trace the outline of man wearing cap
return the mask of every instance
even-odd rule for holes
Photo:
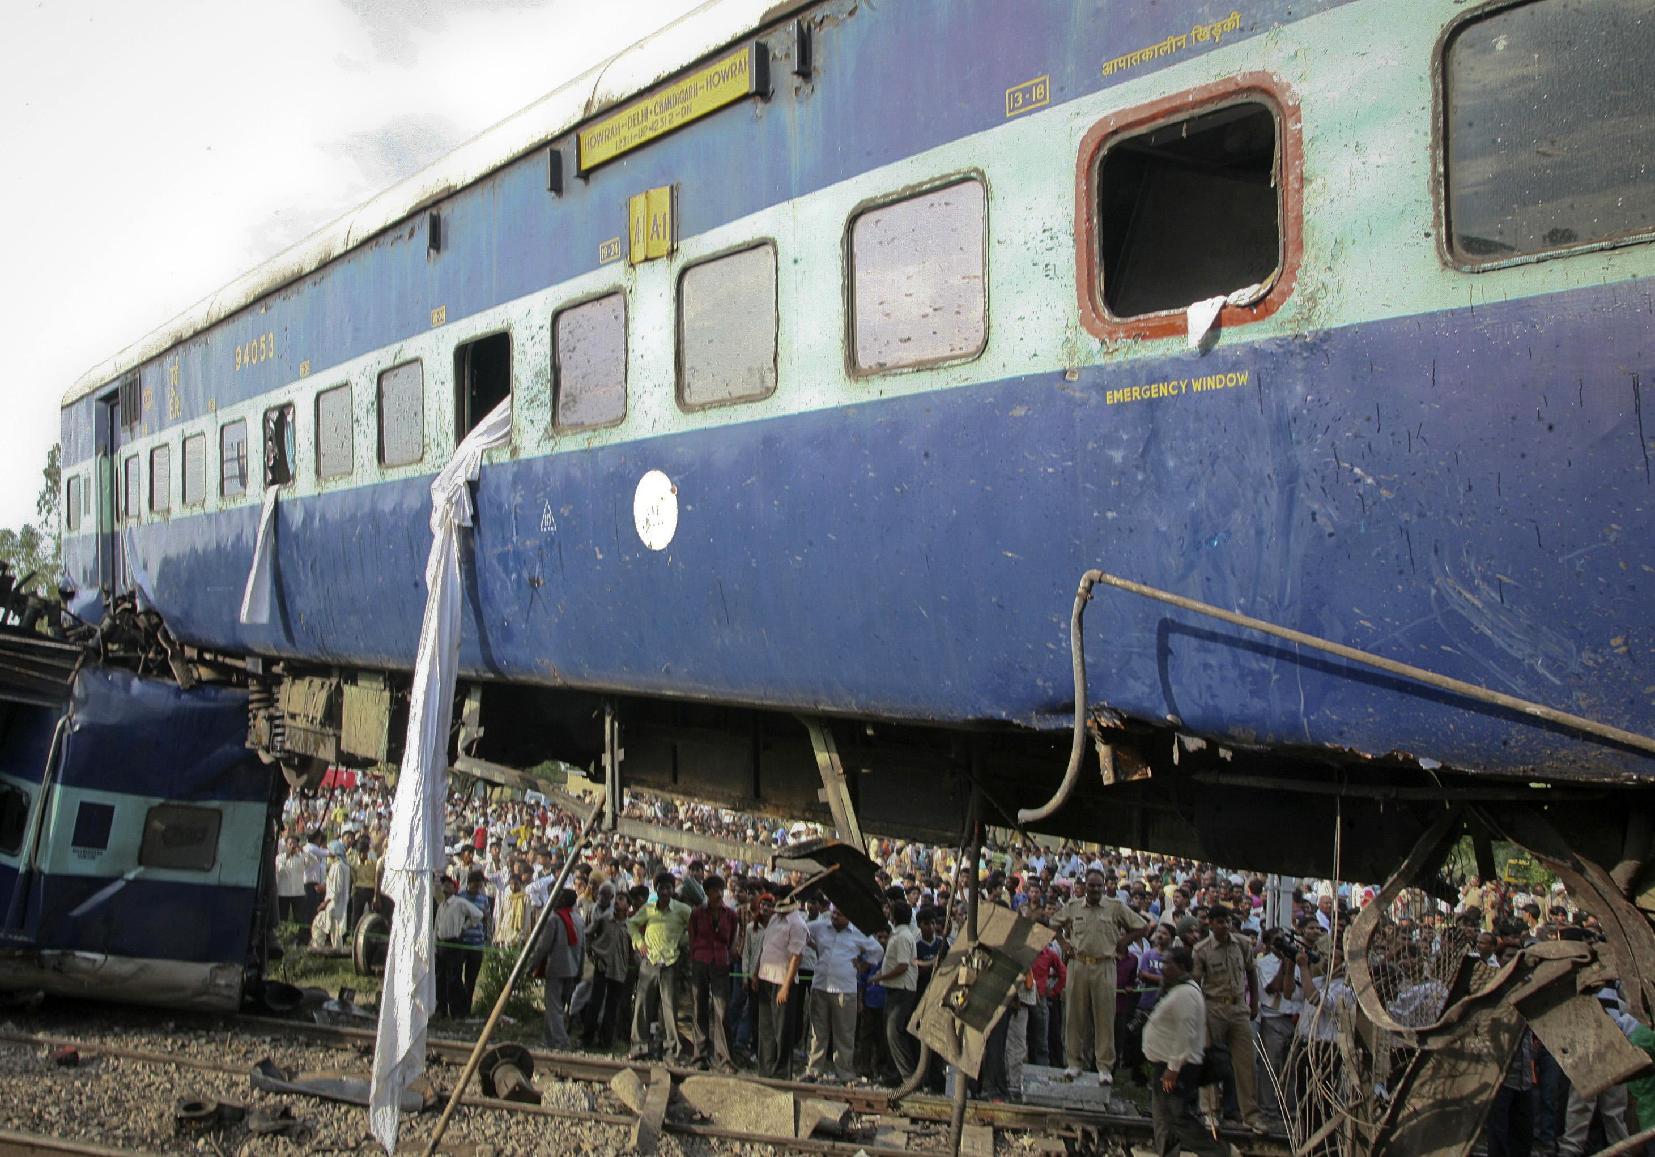
[[[774,1077],[783,1075],[783,1069],[791,1070],[796,1039],[794,1030],[800,1019],[789,1008],[789,1000],[796,996],[795,983],[808,938],[806,923],[794,900],[776,904],[763,933],[758,962],[758,1059],[761,1075]]]
[[[1224,906],[1213,906],[1208,913],[1209,935],[1197,944],[1193,953],[1193,978],[1201,987],[1206,1004],[1207,1034],[1211,1043],[1228,1047],[1231,1057],[1238,1102],[1244,1123],[1254,1132],[1261,1134],[1268,1131],[1257,1102],[1252,1023],[1258,1012],[1258,976],[1252,953],[1233,934],[1231,914]]]
[[[1072,899],[1064,904],[1052,922],[1071,961],[1065,998],[1065,1051],[1070,1072],[1078,1075],[1090,1045],[1102,1085],[1112,1084],[1115,1056],[1116,972],[1118,955],[1129,945],[1146,934],[1150,922],[1115,899],[1105,897],[1106,883],[1103,870],[1091,869],[1086,872],[1084,899]]]

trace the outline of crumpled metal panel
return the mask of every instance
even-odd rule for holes
[[[193,963],[156,959],[139,959],[78,952],[44,951],[0,958],[0,990],[38,989],[56,995],[107,1000],[118,994],[123,1001],[211,1011],[234,1011],[239,1007],[245,970],[241,965],[225,963]]]

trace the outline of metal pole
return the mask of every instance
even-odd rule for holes
[[[548,899],[531,930],[459,1077],[425,1151],[425,1157],[433,1157],[470,1080],[476,1072],[482,1056],[511,996],[539,942],[546,922],[553,912],[556,895],[562,889],[579,853],[590,839],[606,804],[601,800],[593,806],[576,841],[570,848],[564,864],[548,894]]]
[[[976,942],[978,936],[979,882],[982,835],[981,814],[981,789],[973,786],[968,812],[968,881],[965,937],[968,944]],[[958,1155],[960,1151],[967,1100],[968,1079],[963,1069],[955,1063],[948,1152]],[[980,754],[974,750],[972,758],[974,781],[980,778]]]

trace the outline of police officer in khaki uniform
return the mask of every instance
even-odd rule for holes
[[[1229,1048],[1239,1104],[1244,1123],[1257,1134],[1268,1131],[1257,1101],[1252,1020],[1257,1017],[1259,984],[1254,960],[1250,951],[1233,934],[1231,913],[1221,905],[1212,907],[1208,913],[1209,934],[1195,946],[1193,976],[1201,988],[1206,1001],[1207,1034],[1211,1045],[1223,1044]]]
[[[1070,960],[1064,1003],[1065,1048],[1069,1069],[1078,1073],[1090,1042],[1102,1083],[1111,1084],[1115,1052],[1114,1038],[1117,958],[1131,942],[1146,935],[1151,922],[1112,897],[1105,898],[1105,873],[1095,868],[1086,872],[1085,899],[1065,902],[1053,922]]]

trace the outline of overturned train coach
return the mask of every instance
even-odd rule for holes
[[[242,704],[241,741],[303,785],[323,767],[395,761],[424,604],[431,479],[485,414],[510,404],[510,440],[484,455],[463,548],[459,711],[452,766],[501,781],[550,756],[592,768],[614,792],[638,786],[875,833],[956,843],[969,818],[1293,873],[1383,879],[1450,800],[1495,830],[1611,873],[1626,904],[1647,895],[1655,718],[1655,496],[1640,390],[1652,377],[1655,102],[1640,78],[1655,45],[1648,0],[1417,0],[1402,21],[1387,0],[1052,4],[725,0],[574,81],[87,374],[62,401],[64,556],[75,612],[91,625],[129,593],[164,621],[187,681],[210,669],[226,684],[180,692],[84,669],[70,698],[65,759],[113,693],[144,735]],[[98,903],[70,821],[54,802],[26,888],[71,887],[69,923],[133,909],[137,888],[184,889],[141,861],[148,819],[115,815],[138,857],[127,890]],[[157,801],[260,798],[206,740],[194,763],[169,753],[164,774],[120,759],[77,788]],[[8,774],[25,793],[46,774],[52,712],[30,707],[4,738]]]

